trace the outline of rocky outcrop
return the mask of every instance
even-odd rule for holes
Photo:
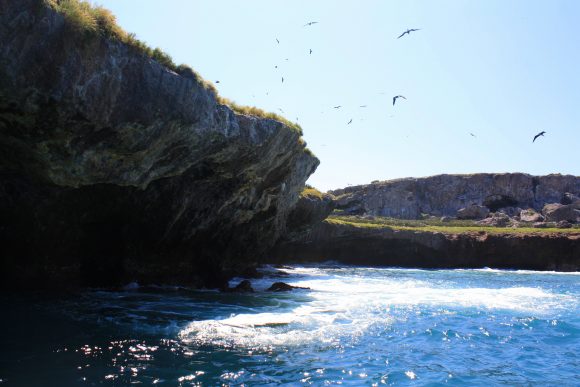
[[[504,233],[468,232],[456,234],[384,227],[359,227],[339,222],[325,221],[302,239],[280,244],[270,256],[270,262],[319,262],[332,261],[357,265],[388,266],[426,268],[481,268],[485,267],[511,269],[580,271],[580,233]]]
[[[457,212],[457,219],[482,219],[488,216],[490,211],[487,207],[483,206],[476,205],[472,205],[467,207],[459,209]]]
[[[522,173],[482,174],[467,175],[439,175],[430,177],[401,179],[379,182],[330,191],[336,197],[337,207],[348,214],[361,215],[365,214],[408,219],[418,219],[424,214],[439,216],[455,216],[458,210],[473,205],[484,206],[493,212],[506,207],[519,207],[523,209],[531,208],[540,211],[545,204],[560,202],[568,192],[570,197],[580,196],[580,176],[560,175],[534,176]]]
[[[309,175],[315,170],[319,161],[306,150],[299,131],[274,120],[242,115],[217,102],[215,92],[196,77],[178,75],[133,47],[97,34],[82,34],[72,30],[63,17],[39,0],[0,0],[0,203],[0,268],[2,285],[26,284],[39,286],[56,284],[101,286],[137,281],[141,283],[168,282],[214,287],[224,286],[228,273],[238,271],[260,258],[286,230],[286,221]]]
[[[569,204],[565,205],[557,203],[553,203],[545,205],[542,211],[546,221],[551,222],[557,222],[564,221],[574,223],[580,222],[580,203],[576,204]]]

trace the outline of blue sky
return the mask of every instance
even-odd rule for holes
[[[580,174],[580,22],[580,1],[490,0],[389,1],[385,0],[353,1],[212,0],[202,1],[176,0],[101,0],[93,2],[111,9],[122,27],[153,47],[159,47],[172,56],[175,62],[189,64],[208,80],[215,81],[221,95],[240,103],[279,113],[301,125],[308,145],[322,161],[309,183],[322,190],[400,177],[417,177],[445,173],[508,172]],[[422,29],[400,39],[396,37],[407,28]],[[392,97],[398,93],[407,97],[392,107]],[[532,144],[532,137],[543,129],[547,134]],[[318,21],[314,26],[302,27],[309,21]]]

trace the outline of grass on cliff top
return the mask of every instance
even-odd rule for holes
[[[302,192],[300,194],[301,197],[307,197],[319,199],[319,200],[323,200],[323,195],[320,191],[313,187],[309,185],[306,185]]]
[[[184,64],[176,65],[170,55],[157,48],[153,49],[137,38],[135,34],[124,31],[116,22],[116,18],[110,10],[100,6],[93,6],[85,0],[44,0],[47,5],[63,15],[68,23],[77,31],[89,34],[99,34],[122,42],[135,49],[176,73],[186,77],[193,78],[205,88],[213,93],[219,103],[229,106],[232,110],[238,113],[263,118],[276,120],[297,131],[302,136],[302,128],[296,123],[292,122],[277,114],[268,112],[253,106],[243,106],[218,95],[218,91],[212,83],[205,80],[192,68]]]
[[[450,222],[444,223],[437,219],[415,220],[407,220],[383,217],[376,217],[373,219],[367,219],[356,216],[345,216],[331,215],[325,221],[332,224],[336,224],[347,225],[359,228],[377,229],[388,228],[395,230],[406,230],[415,231],[438,232],[448,234],[474,233],[483,232],[490,234],[553,234],[557,233],[576,234],[580,234],[580,227],[576,226],[568,229],[553,228],[511,227],[503,227],[481,226],[470,220],[454,220]]]

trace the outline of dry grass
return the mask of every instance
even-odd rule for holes
[[[354,216],[340,216],[332,215],[324,221],[333,224],[347,225],[358,228],[379,229],[407,230],[412,231],[438,232],[446,234],[478,233],[483,232],[491,234],[580,234],[580,228],[576,227],[567,229],[554,228],[510,227],[501,227],[481,226],[472,223],[436,224],[435,223],[429,224],[422,220],[404,220],[398,219],[377,217],[373,219],[366,219]]]
[[[292,122],[281,116],[252,106],[243,106],[225,98],[219,96],[217,90],[213,84],[205,80],[189,66],[183,64],[176,65],[170,55],[158,48],[153,49],[137,38],[135,34],[125,32],[116,22],[116,18],[111,11],[99,6],[93,6],[86,0],[44,0],[46,4],[65,16],[66,21],[78,32],[89,34],[99,34],[122,42],[132,47],[171,70],[185,77],[193,79],[215,95],[219,103],[226,105],[238,113],[263,118],[276,120],[297,131],[302,135],[302,128],[296,123]]]

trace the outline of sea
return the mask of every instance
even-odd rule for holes
[[[169,286],[142,287],[134,283],[119,291],[93,289],[78,293],[58,294],[29,293],[3,294],[0,298],[0,386],[93,386],[152,385],[175,386],[481,386],[580,386],[580,273],[492,270],[427,270],[357,267],[328,263],[321,266],[266,266],[263,278],[251,280],[254,293],[226,293]],[[271,283],[280,281],[306,288],[285,292],[266,292]]]

